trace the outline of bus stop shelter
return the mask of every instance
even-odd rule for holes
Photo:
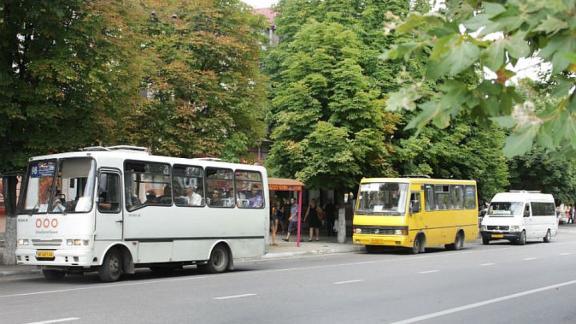
[[[297,193],[298,215],[298,220],[296,240],[296,246],[299,247],[301,240],[301,225],[302,203],[302,199],[304,184],[298,180],[282,178],[268,178],[269,191],[282,191],[295,192]]]

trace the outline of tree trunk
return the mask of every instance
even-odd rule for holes
[[[11,176],[5,176],[1,179],[4,183],[4,192],[6,215],[5,249],[3,255],[2,263],[8,265],[12,265],[16,264],[16,259],[15,254],[17,239],[17,220],[16,215],[17,189],[17,176],[13,175]]]

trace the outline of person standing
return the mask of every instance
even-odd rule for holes
[[[292,198],[290,202],[290,212],[289,223],[286,237],[282,240],[288,242],[291,234],[294,230],[297,230],[298,222],[298,205],[296,204],[294,199]]]
[[[313,241],[315,235],[315,241],[319,241],[319,230],[322,224],[321,219],[322,210],[316,205],[316,200],[312,199],[309,205],[304,218],[304,223],[309,219],[308,223],[309,225],[309,241]]]
[[[336,233],[334,232],[335,214],[335,207],[332,201],[330,199],[324,207],[324,213],[325,217],[327,234],[328,236],[332,236]]]

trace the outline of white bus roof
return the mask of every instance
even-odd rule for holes
[[[95,158],[97,160],[105,159],[112,160],[126,160],[145,161],[166,163],[173,164],[192,164],[200,166],[217,166],[236,169],[261,170],[265,168],[263,166],[246,164],[232,163],[221,161],[219,159],[209,158],[183,158],[163,156],[156,155],[152,155],[145,151],[128,149],[116,149],[114,150],[104,150],[84,151],[70,152],[38,156],[30,158],[29,161],[70,158],[89,157]]]
[[[492,198],[491,202],[499,202],[520,201],[520,202],[527,201],[551,202],[554,203],[554,197],[550,194],[539,193],[527,192],[506,192],[502,193],[498,193]]]

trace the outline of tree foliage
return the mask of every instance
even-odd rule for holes
[[[0,2],[0,157],[0,170],[11,170],[23,168],[29,156],[70,149],[113,139],[119,126],[117,121],[129,108],[129,104],[135,100],[140,74],[138,55],[135,55],[136,41],[131,23],[139,11],[128,2],[90,1],[47,1],[12,0]]]
[[[572,204],[576,202],[576,166],[572,161],[557,154],[551,155],[544,150],[539,148],[533,150],[528,154],[513,158],[510,162],[510,188],[521,190],[534,190],[553,194],[558,203]]]
[[[567,152],[576,150],[576,92],[575,88],[576,56],[576,0],[545,1],[529,0],[493,1],[464,0],[460,1],[448,1],[447,10],[425,14],[414,13],[395,26],[396,34],[403,37],[384,54],[385,59],[410,61],[414,56],[426,55],[426,73],[423,79],[407,79],[403,88],[389,97],[388,108],[394,111],[401,109],[413,110],[418,106],[418,113],[407,126],[421,130],[430,123],[440,127],[447,127],[456,115],[465,112],[485,122],[491,120],[511,130],[503,150],[510,156],[527,153],[535,140],[539,146],[549,149],[559,148]],[[516,74],[515,70],[523,58],[536,58],[549,65],[551,70],[545,75],[552,88],[548,95],[558,99],[558,104],[535,106],[531,98],[522,95],[511,80]],[[440,92],[421,91],[428,81],[438,85]],[[485,78],[485,71],[493,71],[495,79]],[[470,78],[473,74],[480,78]]]
[[[461,117],[451,125],[443,130],[433,127],[426,127],[419,134],[399,140],[395,155],[395,165],[401,174],[422,175],[428,175],[435,178],[474,179],[478,184],[479,200],[490,200],[495,193],[503,191],[507,188],[509,175],[507,161],[502,152],[505,135],[503,131],[497,127],[480,125],[469,118]]]
[[[156,152],[180,156],[221,156],[230,160],[236,160],[250,147],[258,144],[265,134],[265,81],[259,70],[259,51],[264,25],[263,17],[253,16],[250,8],[239,1],[175,1],[168,3],[164,1],[147,1],[144,6],[151,15],[142,29],[144,41],[140,47],[148,63],[142,86],[147,89],[147,100],[133,111],[127,119],[126,139],[130,142],[150,147]]]
[[[390,161],[390,137],[400,116],[384,112],[384,93],[393,85],[394,73],[400,70],[399,65],[386,64],[378,59],[381,48],[392,41],[383,33],[387,19],[386,12],[395,11],[400,15],[407,12],[409,3],[402,1],[318,1],[284,0],[278,6],[277,30],[281,40],[280,45],[271,51],[265,65],[272,78],[272,137],[274,141],[267,163],[277,175],[290,177],[296,176],[311,187],[336,188],[352,188],[362,176],[381,176],[395,174]]]

